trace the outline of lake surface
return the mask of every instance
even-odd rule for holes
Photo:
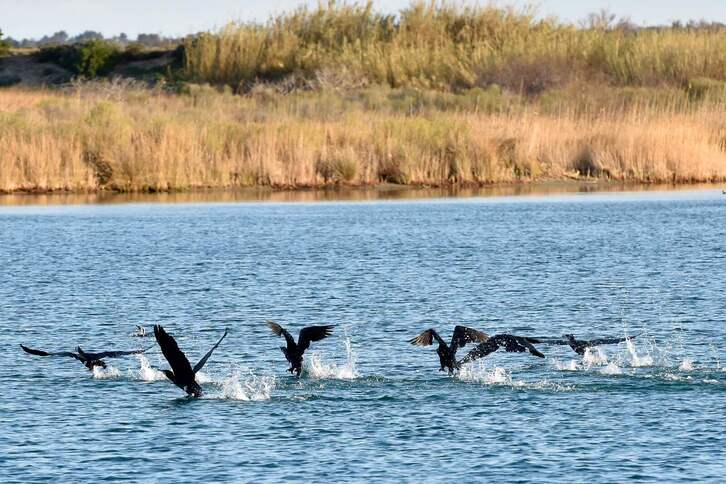
[[[726,475],[726,199],[719,190],[372,202],[139,204],[0,207],[0,377],[4,389],[0,405],[0,474],[3,482],[140,480],[144,481],[484,481],[488,480],[562,482],[638,480],[723,482]],[[526,354],[495,353],[450,377],[439,371],[435,348],[412,347],[406,340],[433,326],[448,340],[456,323],[489,332],[554,337],[570,331],[581,337],[639,335],[632,343],[604,346],[581,357],[565,346],[538,345],[546,360]],[[152,338],[131,338],[134,325],[158,323],[174,334],[193,364],[227,328],[231,331],[202,372],[205,397],[191,401],[152,367],[168,368]],[[336,324],[334,336],[311,346],[302,379],[290,376],[277,339],[263,323],[270,318],[296,332],[305,324]],[[46,350],[152,348],[145,357],[114,359],[107,370],[90,373],[76,360],[32,357],[20,351],[19,343]]]

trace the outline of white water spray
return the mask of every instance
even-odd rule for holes
[[[93,372],[93,377],[96,379],[112,379],[120,377],[121,373],[118,369],[108,364],[105,369],[99,366],[94,366],[92,370]]]
[[[160,371],[152,367],[147,357],[142,354],[138,354],[137,358],[140,364],[140,368],[136,374],[133,374],[130,369],[129,371],[132,377],[137,377],[142,380],[149,382],[158,381],[162,381],[167,380],[166,376]]]
[[[313,352],[309,359],[305,360],[305,370],[309,377],[316,379],[329,379],[354,380],[360,376],[356,367],[356,356],[349,337],[346,334],[343,338],[346,351],[346,362],[342,366],[334,362],[325,362],[319,352]]]
[[[630,358],[630,365],[634,367],[646,367],[653,366],[654,362],[653,357],[649,354],[642,355],[638,355],[635,345],[632,339],[627,339],[626,343]]]
[[[215,397],[228,399],[246,401],[258,401],[269,400],[276,385],[276,381],[274,376],[257,376],[250,372],[246,375],[239,371],[235,371],[232,375],[221,382],[221,394]]]

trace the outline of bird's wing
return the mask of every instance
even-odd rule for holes
[[[410,344],[420,346],[428,346],[432,344],[435,338],[440,345],[447,346],[446,342],[443,340],[433,328],[423,331],[423,332],[409,341]]]
[[[488,339],[478,345],[467,354],[458,364],[462,364],[470,362],[480,358],[485,357],[499,349],[499,345],[497,341],[493,339]]]
[[[203,368],[207,361],[214,351],[219,345],[226,336],[228,331],[226,328],[225,331],[221,338],[217,342],[204,356],[198,363],[194,366],[193,371],[195,374]]]
[[[454,329],[451,344],[452,351],[456,352],[459,348],[464,347],[467,343],[480,342],[485,342],[488,338],[487,334],[471,328],[457,325]]]
[[[27,353],[38,356],[47,357],[71,357],[76,359],[80,361],[84,361],[83,360],[80,355],[72,352],[47,352],[27,347],[21,344],[21,348]]]
[[[530,343],[537,344],[565,345],[569,345],[569,341],[567,339],[555,337],[519,337]]]
[[[288,347],[295,347],[295,341],[291,334],[284,328],[278,324],[272,321],[265,321],[268,326],[276,335],[285,337],[286,342]]]
[[[194,373],[188,360],[184,353],[180,350],[174,338],[165,331],[163,327],[159,325],[154,325],[154,333],[156,340],[159,345],[164,356],[171,368],[178,381],[194,381]]]
[[[323,326],[310,326],[303,328],[300,332],[297,345],[301,353],[305,351],[309,346],[310,342],[322,340],[331,334],[334,326],[330,325],[325,325]]]
[[[587,341],[583,341],[589,346],[596,346],[601,345],[616,344],[628,341],[629,339],[633,339],[637,336],[631,336],[633,337],[610,338],[605,338],[595,339]]]
[[[154,347],[150,347],[145,349],[140,349],[128,351],[107,351],[94,353],[86,352],[81,353],[85,356],[91,357],[91,359],[114,358],[119,357],[130,355],[140,354],[146,352]]]
[[[533,345],[526,337],[515,337],[517,342],[524,347],[533,355],[542,358],[546,357],[542,353],[535,347]]]

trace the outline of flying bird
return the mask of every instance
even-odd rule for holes
[[[531,338],[530,341],[539,342],[546,344],[565,345],[569,345],[578,355],[584,355],[587,348],[597,347],[601,345],[618,344],[635,338],[635,336],[616,338],[603,338],[588,340],[577,340],[573,334],[564,334],[563,339],[553,338]]]
[[[299,376],[302,369],[303,354],[310,345],[311,342],[322,340],[331,334],[334,326],[330,325],[304,327],[299,334],[297,344],[289,332],[278,324],[272,321],[267,321],[266,324],[277,336],[283,336],[286,341],[286,347],[280,347],[287,360],[292,366],[287,370],[291,373],[295,372]]]
[[[114,358],[143,353],[151,348],[128,351],[115,351],[93,352],[85,352],[79,345],[76,349],[76,352],[47,352],[27,347],[21,344],[21,348],[27,353],[38,356],[45,357],[70,357],[79,361],[85,365],[87,369],[92,371],[96,367],[100,367],[105,369],[107,366],[103,359],[106,358]]]
[[[434,338],[439,344],[437,351],[440,362],[440,371],[448,370],[451,375],[458,366],[456,359],[456,354],[459,348],[464,347],[467,343],[482,342],[488,340],[488,335],[475,329],[457,325],[454,329],[450,345],[445,342],[434,329],[429,329],[408,341],[410,344],[418,346],[432,346]]]
[[[222,336],[217,342],[199,361],[193,368],[185,355],[179,348],[176,341],[171,334],[167,333],[161,325],[154,325],[154,333],[156,340],[160,347],[164,356],[171,367],[171,370],[161,370],[170,381],[183,390],[189,395],[195,397],[200,397],[203,392],[201,387],[196,381],[195,376],[203,367],[214,351],[226,336],[228,331],[227,328]]]
[[[527,351],[533,355],[542,358],[546,357],[531,343],[540,342],[534,338],[523,337],[507,334],[497,334],[479,344],[466,355],[458,364],[459,365],[487,356],[501,348],[507,352],[522,353]]]

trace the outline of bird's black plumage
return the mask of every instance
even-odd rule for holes
[[[191,396],[198,397],[202,395],[202,388],[196,381],[195,374],[202,369],[213,352],[227,335],[227,329],[217,342],[199,361],[193,368],[185,355],[180,349],[176,341],[171,334],[167,333],[163,327],[159,325],[154,325],[154,333],[156,340],[160,347],[165,358],[171,367],[171,370],[161,370],[169,380]]]
[[[474,342],[482,342],[487,340],[488,336],[484,333],[474,329],[457,325],[454,329],[450,345],[443,340],[433,328],[423,332],[409,341],[412,345],[421,346],[430,346],[435,339],[439,344],[437,351],[440,361],[440,371],[448,370],[451,375],[458,366],[456,359],[456,354],[459,348],[464,347],[467,343]]]
[[[105,358],[114,358],[143,353],[150,348],[127,351],[114,351],[92,352],[84,352],[80,346],[76,348],[76,352],[47,352],[40,350],[30,348],[23,345],[20,345],[25,352],[33,355],[45,357],[71,357],[81,362],[90,370],[97,366],[102,368],[106,368],[106,363],[102,360]]]
[[[458,364],[460,365],[480,358],[485,357],[501,348],[508,352],[517,352],[515,353],[529,352],[533,355],[542,358],[546,357],[531,343],[539,342],[535,339],[507,334],[497,334],[479,344],[466,355]]]
[[[530,340],[538,340],[535,342],[540,342],[545,344],[564,345],[569,345],[578,355],[584,355],[587,348],[596,347],[601,345],[618,344],[636,338],[637,336],[622,337],[614,338],[600,338],[589,340],[577,340],[573,334],[566,334],[561,338],[530,338]]]
[[[287,371],[300,375],[302,368],[303,355],[305,350],[309,348],[311,342],[319,341],[329,336],[332,332],[334,326],[330,325],[304,327],[299,334],[297,343],[287,330],[278,324],[272,321],[267,321],[266,323],[275,335],[284,337],[286,341],[286,347],[280,348],[291,366]]]

